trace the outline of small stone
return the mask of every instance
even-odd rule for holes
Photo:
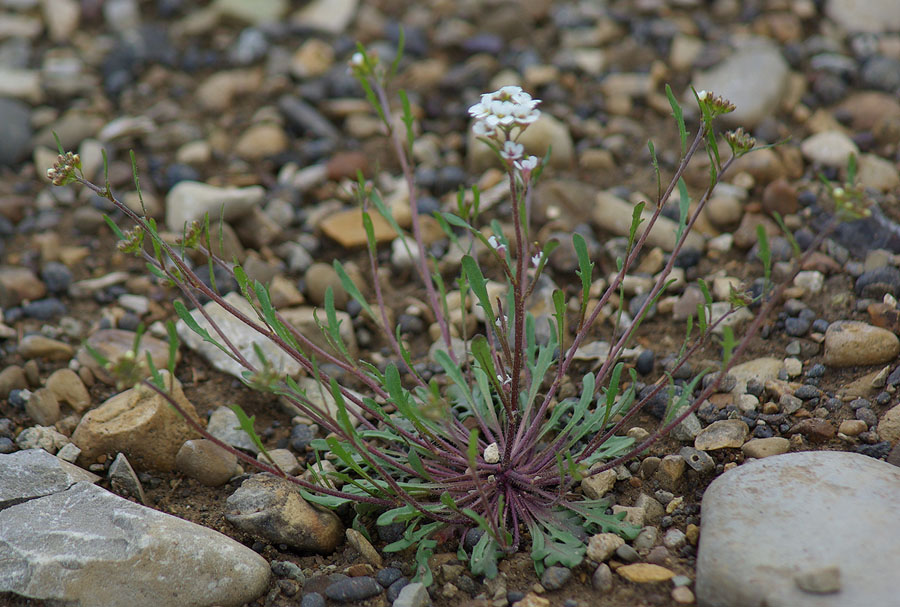
[[[234,151],[241,158],[248,161],[258,161],[268,157],[276,155],[286,150],[289,145],[289,140],[283,128],[277,124],[264,122],[250,127],[240,136],[235,144]]]
[[[326,600],[320,593],[316,592],[310,592],[303,595],[301,602],[301,607],[326,607]]]
[[[854,420],[846,420],[842,421],[838,429],[839,433],[849,436],[856,436],[868,429],[868,425],[865,421],[858,419]]]
[[[699,450],[706,451],[727,448],[740,448],[749,432],[749,428],[746,423],[740,420],[729,420],[715,421],[706,428],[696,437],[694,447]]]
[[[346,529],[345,533],[348,543],[369,563],[376,567],[381,568],[384,564],[381,556],[363,534],[353,529]]]
[[[673,528],[667,531],[663,538],[663,545],[667,548],[673,550],[678,550],[687,543],[685,534],[681,530]]]
[[[349,249],[366,246],[367,238],[363,222],[361,209],[351,209],[333,214],[321,221],[319,227],[325,235],[334,240],[344,248]],[[377,212],[370,215],[372,222],[374,239],[379,243],[390,241],[397,237],[396,233],[387,221]]]
[[[146,499],[142,485],[135,472],[123,454],[119,453],[110,468],[108,474],[108,478],[111,490],[123,497],[132,497],[137,499],[142,503],[146,503]]]
[[[789,431],[793,434],[801,434],[807,437],[811,441],[822,441],[830,439],[835,435],[836,431],[833,425],[827,420],[816,418],[808,418],[802,420],[793,426]]]
[[[645,563],[636,563],[617,568],[616,573],[628,580],[637,583],[650,583],[667,581],[676,575],[670,570],[661,566]]]
[[[334,513],[311,505],[302,498],[294,485],[286,480],[266,474],[257,474],[244,481],[239,489],[226,500],[225,519],[239,529],[276,544],[285,544],[295,549],[327,554],[332,552],[344,536],[342,524]],[[384,590],[373,578],[369,578],[378,588],[377,592]]]
[[[676,603],[689,605],[695,603],[695,597],[691,589],[686,586],[679,586],[672,589],[671,596]]]
[[[4,368],[0,373],[0,398],[7,398],[10,392],[15,389],[26,389],[28,385],[24,371],[19,365],[11,365]]]
[[[25,411],[28,416],[40,425],[47,426],[55,424],[60,419],[60,409],[58,401],[54,394],[49,390],[44,387],[33,392],[26,403]]]
[[[617,479],[616,471],[610,469],[593,475],[584,477],[581,482],[581,487],[584,494],[590,499],[600,499],[607,493],[612,490]]]
[[[426,607],[431,605],[431,600],[425,585],[417,582],[407,584],[400,590],[399,594],[393,603],[393,607]],[[400,582],[399,579],[395,584]]]
[[[61,448],[70,442],[69,438],[58,432],[55,428],[42,426],[37,425],[24,429],[15,439],[16,444],[21,450],[38,449],[42,449],[51,454],[55,454]]]
[[[545,570],[541,577],[541,585],[548,590],[557,590],[563,587],[568,580],[572,578],[572,572],[570,568],[555,566],[551,566]]]
[[[640,552],[646,552],[653,548],[658,538],[659,531],[657,527],[650,525],[642,528],[637,537],[633,540],[632,544],[635,549]]]
[[[847,166],[849,155],[859,156],[859,150],[855,143],[846,135],[838,131],[825,131],[813,135],[804,140],[801,145],[801,150],[804,156],[812,162],[824,166],[838,168],[843,168]]]
[[[789,449],[790,445],[790,441],[782,437],[770,437],[768,438],[758,438],[752,439],[742,446],[742,451],[746,457],[759,459],[775,455],[786,453]]]
[[[711,456],[704,451],[685,446],[678,453],[684,458],[687,465],[697,472],[702,474],[714,471],[716,466],[714,461]]]
[[[835,367],[858,366],[880,364],[889,362],[900,354],[900,341],[895,334],[887,330],[857,321],[838,321],[830,324],[825,334],[825,343],[824,364]]]
[[[595,562],[601,563],[609,559],[621,545],[625,543],[624,539],[618,535],[613,533],[600,533],[592,536],[589,540],[586,553],[588,557]]]
[[[612,572],[609,566],[605,563],[601,563],[592,575],[592,587],[596,590],[602,592],[608,592],[612,587],[613,580],[612,576]]]
[[[66,360],[71,358],[75,353],[74,348],[66,343],[40,335],[33,334],[25,336],[20,340],[16,351],[25,359],[40,358],[50,360]]]
[[[686,464],[684,458],[679,455],[666,455],[660,462],[659,468],[656,473],[655,478],[660,482],[660,486],[666,488],[670,488],[674,487],[684,474]]]
[[[67,368],[63,368],[55,371],[49,376],[45,384],[48,390],[54,394],[58,400],[65,402],[76,411],[80,413],[84,411],[90,406],[91,402],[90,396],[83,382],[77,373]]]
[[[548,599],[538,596],[535,592],[530,592],[522,599],[514,603],[514,607],[550,607],[551,603]]]
[[[640,556],[634,548],[627,544],[623,544],[616,549],[616,558],[627,563],[633,563],[640,560]]]
[[[230,407],[220,406],[215,409],[210,416],[207,427],[207,431],[214,437],[227,444],[233,447],[256,454],[259,450],[248,433],[241,428],[237,415]]]
[[[385,590],[382,587],[374,578],[367,576],[348,578],[333,583],[326,588],[325,595],[330,599],[341,603],[358,601],[363,600],[381,593]]]
[[[295,455],[289,449],[271,449],[267,450],[268,458],[262,453],[257,454],[257,460],[263,463],[268,464],[274,462],[283,472],[289,476],[294,476],[301,472],[301,467]]]
[[[194,181],[180,181],[169,192],[166,197],[166,226],[171,230],[180,234],[186,224],[195,221],[203,222],[206,215],[210,216],[210,225],[217,223],[221,216],[228,223],[239,219],[261,203],[265,195],[265,189],[259,186],[253,186],[241,188],[228,188],[218,187]]]
[[[313,0],[292,15],[291,20],[294,24],[303,28],[313,29],[336,35],[344,32],[350,24],[356,14],[359,0]]]
[[[205,485],[214,487],[223,485],[235,475],[238,464],[237,458],[234,454],[206,439],[194,439],[183,442],[176,455],[176,467],[179,471]]]
[[[82,347],[77,354],[78,361],[84,366],[90,369],[97,378],[108,384],[115,384],[119,379],[111,376],[89,352],[88,347],[92,348],[113,364],[117,364],[121,361],[131,359],[136,336],[135,332],[118,329],[102,329],[92,334],[86,341],[86,347]],[[142,377],[149,377],[150,371],[146,364],[146,358],[149,353],[156,369],[167,369],[169,354],[169,347],[168,343],[148,335],[143,335],[135,359],[137,368],[141,370]],[[176,353],[176,365],[180,358],[180,354]]]
[[[883,440],[887,440],[894,444],[900,444],[900,405],[896,405],[884,413],[877,427],[878,434]]]

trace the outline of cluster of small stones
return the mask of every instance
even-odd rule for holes
[[[81,2],[74,0],[15,0],[0,12],[0,239],[0,456],[38,448],[102,477],[101,484],[137,503],[158,507],[166,494],[187,500],[193,488],[216,487],[231,496],[222,515],[269,559],[275,578],[261,600],[318,605],[380,595],[397,605],[475,601],[492,605],[584,604],[579,591],[613,596],[631,584],[648,584],[659,600],[691,605],[701,519],[696,492],[712,478],[750,461],[817,448],[846,450],[900,465],[899,367],[900,241],[889,210],[898,203],[900,127],[900,5],[891,0],[788,0],[745,7],[730,0],[707,3],[646,0],[618,12],[586,2],[468,2],[430,9],[411,4],[399,13],[357,0],[261,1],[216,0],[201,9],[180,0]],[[549,260],[549,277],[562,285],[578,266],[567,235],[580,231],[596,259],[620,254],[635,201],[653,199],[640,151],[654,137],[665,173],[677,159],[661,145],[672,128],[664,82],[687,101],[687,83],[725,95],[739,108],[731,117],[763,143],[792,140],[744,158],[716,191],[676,263],[675,282],[651,313],[678,328],[703,300],[699,277],[711,286],[714,316],[726,309],[731,287],[754,288],[757,225],[770,234],[775,281],[786,276],[791,248],[771,215],[779,212],[800,246],[810,243],[828,214],[818,174],[840,181],[851,153],[857,156],[859,185],[877,208],[870,219],[844,224],[808,262],[763,332],[768,354],[744,361],[722,380],[718,392],[671,435],[680,444],[587,479],[580,488],[588,497],[604,497],[642,531],[630,544],[608,533],[589,537],[585,564],[573,571],[553,566],[530,587],[515,587],[508,569],[489,582],[473,579],[451,553],[437,555],[435,585],[400,590],[413,573],[409,561],[383,563],[379,552],[290,492],[252,475],[230,454],[201,439],[149,392],[119,390],[80,345],[84,341],[114,360],[125,355],[141,322],[151,328],[141,345],[164,368],[168,352],[159,321],[171,318],[171,293],[113,254],[102,216],[109,203],[77,188],[54,188],[43,178],[57,156],[53,131],[66,149],[78,152],[87,178],[103,180],[103,151],[109,159],[109,182],[130,206],[146,209],[173,238],[187,221],[223,212],[220,254],[241,262],[250,276],[269,284],[274,302],[308,335],[316,332],[312,311],[331,286],[351,350],[383,361],[374,332],[327,262],[342,256],[351,274],[361,276],[365,235],[350,185],[359,170],[378,184],[402,226],[409,226],[408,192],[385,156],[381,126],[345,67],[360,39],[389,62],[403,26],[407,48],[401,72],[421,131],[414,147],[423,213],[454,205],[457,187],[480,184],[483,208],[502,207],[508,194],[491,152],[471,137],[467,110],[486,91],[517,84],[542,100],[541,115],[520,139],[526,154],[554,153],[534,201],[539,240],[560,236],[563,244]],[[676,210],[666,210],[635,275],[626,280],[623,323],[639,308],[672,249]],[[305,469],[316,427],[295,416],[286,428],[259,428],[278,464],[297,475]],[[410,271],[408,251],[387,224],[374,224],[386,284]],[[413,294],[395,312],[402,335],[412,343],[437,337],[423,301]],[[255,456],[255,447],[218,402],[196,415],[219,438]],[[627,360],[648,383],[671,364],[669,347],[651,340]],[[426,244],[447,273],[460,261],[435,224],[423,219]],[[341,545],[354,565],[299,566],[289,561],[300,551],[330,553]],[[247,503],[263,503],[284,534],[274,538],[242,516]],[[195,343],[182,325],[179,335],[218,371],[237,376],[237,368]],[[454,335],[474,329],[478,313],[462,315],[460,298],[450,296]],[[213,374],[180,365],[176,373],[195,394]],[[584,346],[578,358],[591,365],[609,347],[599,341]],[[702,165],[685,175],[692,189],[704,185],[708,171]],[[130,148],[136,148],[143,200],[133,185]],[[419,369],[427,378],[441,371],[423,351]],[[703,360],[677,371],[679,383],[706,367]],[[252,352],[252,337],[234,326],[235,339]],[[597,298],[610,277],[598,277],[590,294]],[[392,541],[397,530],[379,529],[379,543]],[[647,411],[661,416],[666,402],[654,402]],[[738,331],[747,325],[743,311],[733,318]],[[627,433],[639,441],[647,431],[637,426]],[[177,474],[188,490],[169,489]]]

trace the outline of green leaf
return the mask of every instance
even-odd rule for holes
[[[471,289],[475,294],[479,302],[485,313],[487,326],[490,327],[494,326],[495,316],[486,288],[486,281],[477,262],[469,255],[465,255],[462,259],[462,267],[465,273]]]
[[[472,550],[472,554],[469,560],[471,572],[475,575],[483,575],[491,580],[498,575],[498,559],[503,553],[497,542],[490,533],[485,532],[478,541]]]
[[[565,295],[561,289],[557,289],[552,292],[552,299],[554,307],[554,317],[556,318],[557,342],[560,344],[564,343],[565,337]]]
[[[645,201],[639,201],[634,207],[632,214],[632,220],[629,232],[629,238],[627,250],[631,250],[637,236],[637,232],[638,228],[643,221],[642,214],[645,207]]]
[[[683,116],[683,111],[676,99],[668,83],[665,87],[665,92],[669,102],[678,127],[681,144],[681,154],[684,155],[687,150],[687,132]]]
[[[110,229],[118,240],[127,240],[124,234],[121,230],[109,216],[105,214],[101,215],[105,221]]]
[[[575,232],[572,237],[573,246],[578,260],[579,268],[575,273],[580,279],[582,288],[581,307],[580,314],[583,319],[585,313],[588,301],[594,263],[590,261],[585,240],[582,235]]]
[[[402,107],[403,110],[402,119],[406,128],[406,140],[409,152],[412,152],[414,140],[414,131],[413,127],[414,123],[414,119],[412,115],[411,108],[406,91],[401,88],[398,93],[401,99]]]
[[[722,325],[722,333],[723,337],[722,341],[723,355],[723,366],[728,364],[730,360],[736,344],[732,328],[728,325]]]
[[[661,175],[657,156],[654,144],[652,140],[648,140],[648,147],[651,158],[651,164],[654,170],[657,182],[657,201],[661,198],[662,193],[661,180]]]
[[[269,455],[262,441],[256,432],[254,426],[255,416],[248,417],[240,405],[233,404],[228,406],[237,416],[240,429],[247,433],[253,443],[262,454],[268,458],[271,463],[273,460]]]

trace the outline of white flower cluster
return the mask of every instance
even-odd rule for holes
[[[483,94],[480,102],[470,107],[468,111],[471,116],[477,120],[473,128],[475,135],[497,139],[502,131],[508,134],[515,127],[523,129],[537,120],[540,116],[540,112],[537,107],[541,100],[532,99],[531,95],[517,86],[505,86],[494,92]],[[516,158],[522,155],[520,150]],[[509,151],[518,151],[514,149]]]

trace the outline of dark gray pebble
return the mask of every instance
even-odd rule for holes
[[[406,524],[402,522],[398,522],[387,525],[380,525],[376,527],[378,535],[380,540],[389,543],[394,542],[401,539],[406,529]]]
[[[0,140],[4,141],[0,149],[0,166],[13,166],[27,157],[32,150],[32,132],[30,118],[31,112],[29,107],[19,101],[4,98],[0,100]]]
[[[855,410],[856,419],[860,420],[865,422],[869,428],[876,426],[878,422],[878,417],[872,409],[868,407],[862,407]]]
[[[118,321],[116,326],[120,329],[130,331],[136,331],[141,323],[140,317],[133,313],[127,311]]]
[[[655,359],[655,354],[652,350],[646,349],[638,356],[636,363],[636,369],[639,374],[644,375],[648,375],[653,371]]]
[[[759,425],[754,427],[753,434],[754,438],[769,438],[774,436],[774,432],[769,426],[765,425]]]
[[[785,332],[789,335],[795,337],[801,337],[807,334],[811,327],[812,321],[799,317],[796,318],[790,317],[785,320]]]
[[[892,447],[890,441],[883,441],[869,445],[860,445],[856,447],[856,451],[861,454],[877,459],[885,459],[891,452]]]
[[[404,577],[400,577],[391,584],[387,589],[386,594],[388,602],[392,603],[396,600],[403,588],[409,584],[408,578]]]
[[[896,297],[900,292],[900,270],[894,267],[888,266],[884,266],[879,268],[865,272],[859,276],[855,283],[855,289],[858,295],[865,298],[876,299],[882,299],[885,293],[890,293]]]
[[[53,297],[33,301],[23,306],[23,312],[27,317],[39,320],[50,320],[55,317],[64,315],[67,311],[67,307],[58,299]]]
[[[17,448],[14,442],[11,438],[7,437],[0,437],[0,453],[4,454],[8,454],[12,453],[17,450]]]
[[[556,566],[551,566],[545,570],[541,577],[541,584],[548,590],[556,590],[562,588],[568,580],[572,577],[572,573],[569,568]]]
[[[817,363],[808,369],[806,374],[808,378],[818,378],[824,376],[826,368],[822,363]],[[796,393],[795,391],[795,395],[800,396]],[[799,397],[803,398],[802,396]]]
[[[307,447],[314,438],[314,434],[308,425],[304,424],[298,424],[292,427],[290,437],[290,445],[293,450],[299,453],[304,453]]]
[[[326,589],[325,594],[329,599],[341,602],[349,602],[361,600],[380,594],[384,589],[373,577],[365,576],[343,579],[331,584]]]
[[[507,601],[511,604],[515,603],[524,599],[525,595],[523,592],[517,591],[509,591],[507,594]]]
[[[625,562],[630,563],[636,562],[640,560],[640,556],[634,548],[627,544],[623,544],[616,549],[616,554],[618,558]]]
[[[44,265],[41,272],[41,278],[49,292],[56,294],[66,293],[72,281],[72,273],[65,265],[59,262],[51,262]]]
[[[866,407],[871,407],[871,402],[864,398],[858,398],[851,401],[849,405],[851,409],[855,410]]]
[[[864,87],[894,93],[900,86],[900,62],[896,59],[879,55],[875,55],[866,61],[862,69],[861,77]]]
[[[303,596],[301,603],[301,607],[326,607],[326,603],[325,599],[322,595],[317,592],[311,592]]]
[[[392,585],[397,580],[403,576],[403,573],[400,569],[392,567],[387,567],[380,570],[376,573],[375,578],[380,584],[386,588]]]
[[[14,407],[24,408],[30,396],[30,391],[18,389],[12,389],[8,396],[8,403]]]
[[[885,391],[883,391],[876,395],[875,400],[875,404],[881,406],[885,406],[891,403],[891,394]]]
[[[715,468],[715,462],[710,455],[703,451],[698,450],[692,447],[686,447],[681,448],[679,453],[685,460],[688,465],[694,470],[701,473],[712,472]]]
[[[804,400],[808,400],[819,396],[820,391],[817,387],[810,385],[803,385],[794,390],[794,396],[800,399]]]
[[[812,331],[819,333],[823,333],[827,330],[830,323],[823,319],[816,319],[812,324]]]

